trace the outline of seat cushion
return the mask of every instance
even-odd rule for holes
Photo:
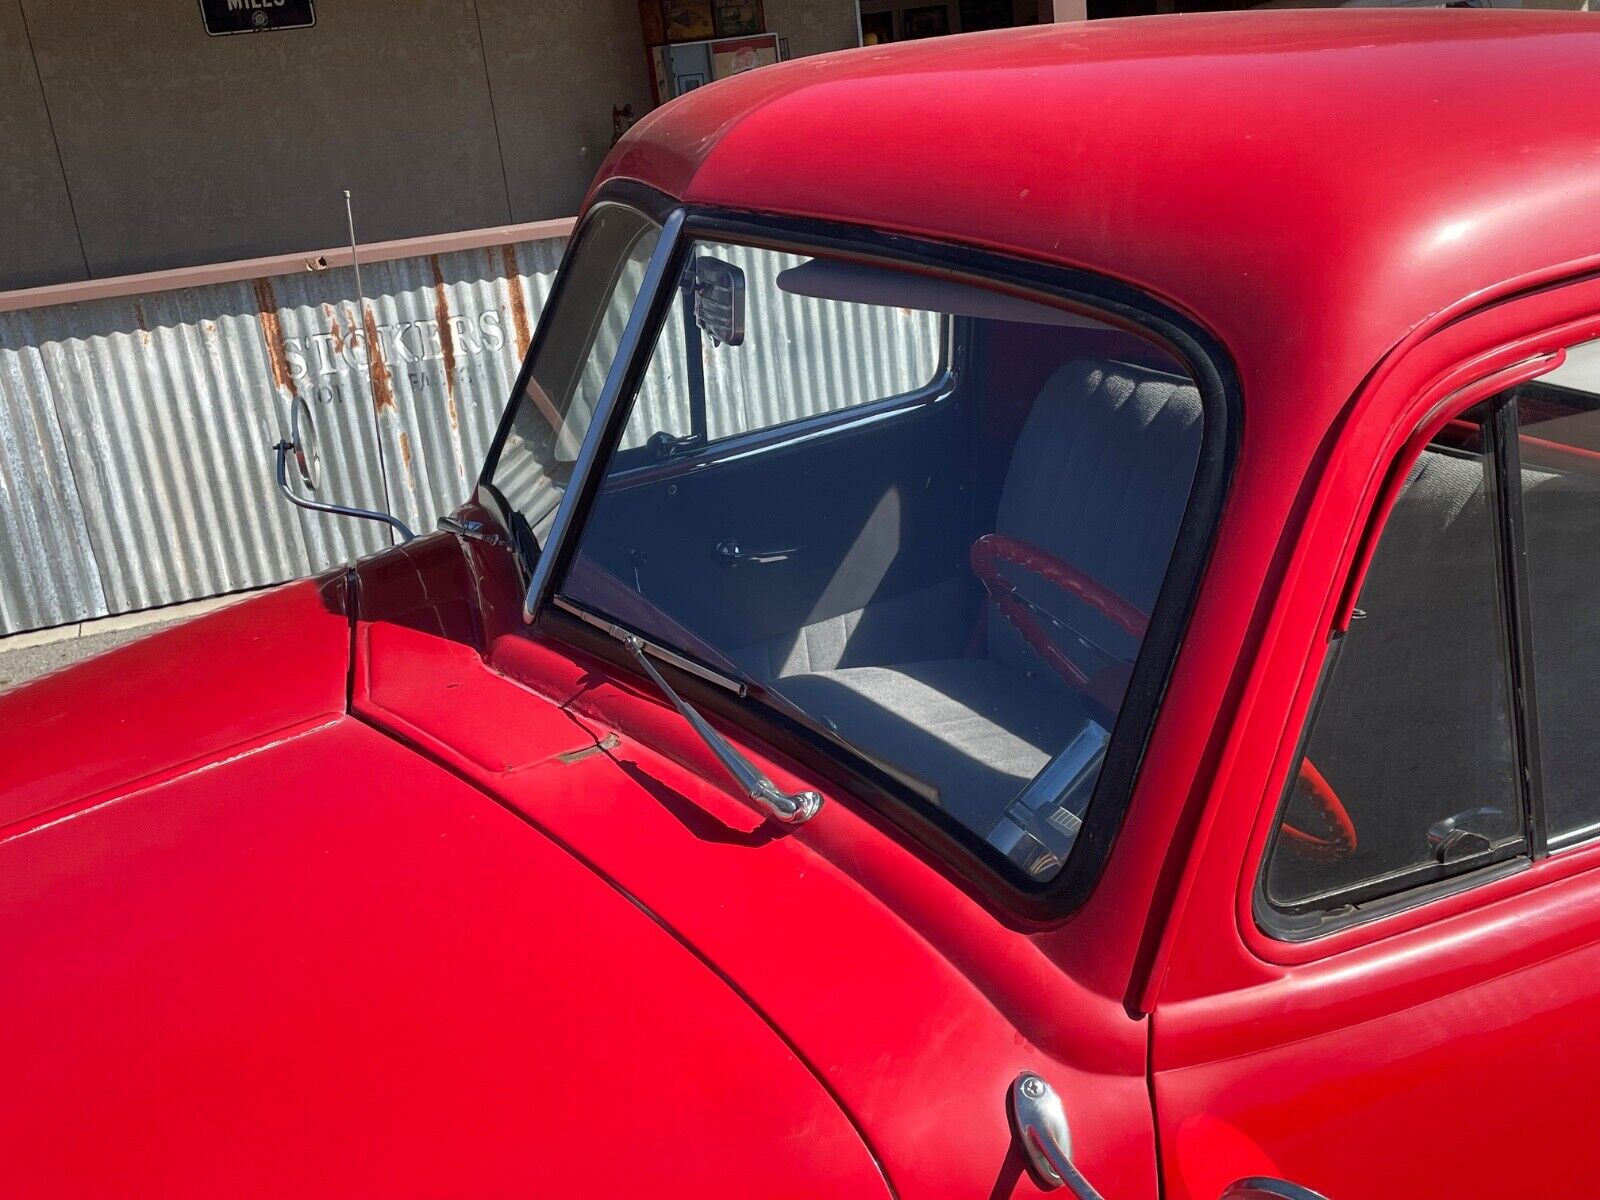
[[[784,695],[859,747],[925,782],[936,791],[940,806],[969,829],[985,834],[1007,804],[1069,740],[1087,716],[1087,708],[1069,692],[1034,676],[981,659],[948,659],[889,666],[863,666],[785,678],[775,684]]]
[[[996,530],[1028,542],[1086,573],[1147,614],[1152,611],[1187,503],[1199,455],[1202,410],[1197,388],[1186,379],[1109,360],[1082,360],[1066,363],[1046,382],[1020,434],[999,502]],[[1023,595],[1064,620],[1117,661],[1132,662],[1139,642],[1093,609],[1023,571],[1007,573]],[[989,622],[989,656],[1018,670],[1037,666],[1037,657],[1003,620]],[[1096,660],[1082,665],[1097,669],[1108,663]]]

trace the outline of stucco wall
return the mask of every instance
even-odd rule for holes
[[[362,241],[476,226],[505,219],[506,205],[471,0],[366,0],[318,5],[318,24],[309,30],[215,38],[206,35],[194,0],[150,0],[134,5],[97,0],[68,4],[23,0],[91,273],[95,276],[258,255],[300,246],[338,244],[347,240],[341,188],[353,191]]]
[[[0,288],[33,286],[82,276],[84,266],[28,40],[19,0],[0,0],[0,215]]]
[[[791,57],[798,57],[856,46],[859,42],[855,0],[764,0],[764,11],[768,29],[788,38]]]
[[[640,116],[650,107],[650,86],[635,0],[320,0],[312,29],[218,38],[206,35],[196,0],[0,0],[0,223],[0,290],[340,245],[347,240],[341,189],[353,190],[359,239],[374,241],[571,215],[610,145],[612,105],[631,104]],[[796,57],[857,45],[855,0],[765,0],[768,28],[787,37]]]
[[[343,244],[347,240],[341,189],[352,189],[361,241],[422,235],[572,213],[609,145],[613,102],[648,108],[649,86],[635,0],[320,0],[314,29],[218,38],[206,36],[196,0],[0,0],[0,214],[0,290]]]
[[[648,68],[635,0],[478,0],[514,221],[526,221],[573,215],[611,144],[611,105],[632,104],[636,115],[642,116],[652,104]]]

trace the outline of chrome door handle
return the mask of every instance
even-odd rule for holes
[[[1070,1130],[1059,1095],[1043,1078],[1032,1072],[1025,1071],[1016,1078],[1011,1089],[1011,1111],[1017,1137],[1039,1183],[1046,1189],[1065,1187],[1077,1200],[1104,1200],[1101,1195],[1076,1168],[1072,1161],[1072,1147]]]
[[[762,551],[752,551],[744,549],[737,540],[729,538],[718,542],[714,549],[714,553],[720,563],[726,566],[732,566],[742,564],[766,564],[786,561],[805,548],[800,546]]]
[[[1321,1194],[1279,1179],[1260,1177],[1252,1177],[1238,1180],[1228,1186],[1219,1200],[1326,1200]]]

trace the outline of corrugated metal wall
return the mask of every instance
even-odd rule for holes
[[[316,414],[324,477],[318,497],[390,511],[421,532],[465,499],[487,450],[566,243],[563,236],[370,262],[361,272],[367,303],[358,320],[354,274],[342,266],[0,313],[0,536],[0,635],[232,592],[304,575],[388,545],[390,533],[378,524],[309,514],[286,503],[274,485],[272,448],[286,429],[291,399],[303,394]],[[858,399],[907,391],[926,382],[938,357],[939,321],[931,315],[807,300],[778,293],[771,278],[795,257],[718,246],[750,275],[749,342],[760,352],[705,351],[713,437],[825,412]],[[650,428],[678,429],[683,343],[673,337],[647,377],[638,416]]]
[[[291,397],[305,394],[318,417],[324,480],[320,495],[394,512],[414,528],[426,529],[465,497],[488,446],[566,242],[549,239],[371,263],[362,270],[368,305],[358,322],[353,272],[337,268],[0,313],[0,530],[8,550],[0,559],[0,634],[216,595],[293,578],[387,545],[389,534],[376,524],[314,516],[289,506],[274,487],[272,447],[286,427]],[[373,342],[379,347],[370,383],[366,357]]]

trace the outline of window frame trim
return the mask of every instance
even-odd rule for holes
[[[493,479],[506,441],[514,426],[514,417],[550,331],[550,323],[544,315],[555,310],[570,289],[576,250],[588,230],[591,214],[605,204],[615,204],[634,209],[661,227],[665,237],[665,224],[677,204],[671,198],[630,180],[615,180],[600,189],[567,239],[550,291],[542,306],[495,432],[487,449],[474,487],[498,495]]]
[[[886,396],[849,408],[819,413],[708,441],[661,460],[622,465],[610,486],[620,489],[645,484],[664,477],[702,470],[782,444],[791,444],[797,439],[818,437],[864,424],[893,418],[899,414],[935,406],[954,396],[961,383],[970,358],[970,334],[964,317],[947,323],[938,373],[927,383],[910,391]],[[616,452],[614,458],[638,456],[648,449],[647,444]]]
[[[1054,880],[1030,887],[977,835],[916,800],[898,782],[864,762],[844,763],[836,750],[772,708],[741,700],[671,667],[666,673],[687,698],[836,785],[982,901],[1014,918],[1043,925],[1059,922],[1083,904],[1101,875],[1136,784],[1217,536],[1241,438],[1242,406],[1236,370],[1222,342],[1192,318],[1124,282],[1068,267],[970,246],[839,223],[682,203],[635,182],[603,184],[591,202],[630,202],[650,216],[683,213],[665,270],[639,298],[629,323],[644,312],[648,336],[631,345],[628,362],[614,361],[605,391],[631,396],[648,364],[649,351],[677,289],[662,284],[682,268],[686,247],[703,238],[755,247],[841,257],[978,282],[1110,320],[1172,352],[1197,386],[1203,409],[1201,444],[1190,495],[1097,786],[1072,854]],[[580,475],[575,471],[560,508],[567,511],[535,565],[534,631],[566,642],[630,676],[638,672],[620,646],[553,604],[611,456]],[[600,429],[598,412],[584,443],[614,448],[620,430]],[[541,321],[512,397],[520,395],[545,328]],[[487,481],[513,412],[509,406],[484,475]],[[614,403],[605,414],[607,427],[618,423],[623,407]]]

